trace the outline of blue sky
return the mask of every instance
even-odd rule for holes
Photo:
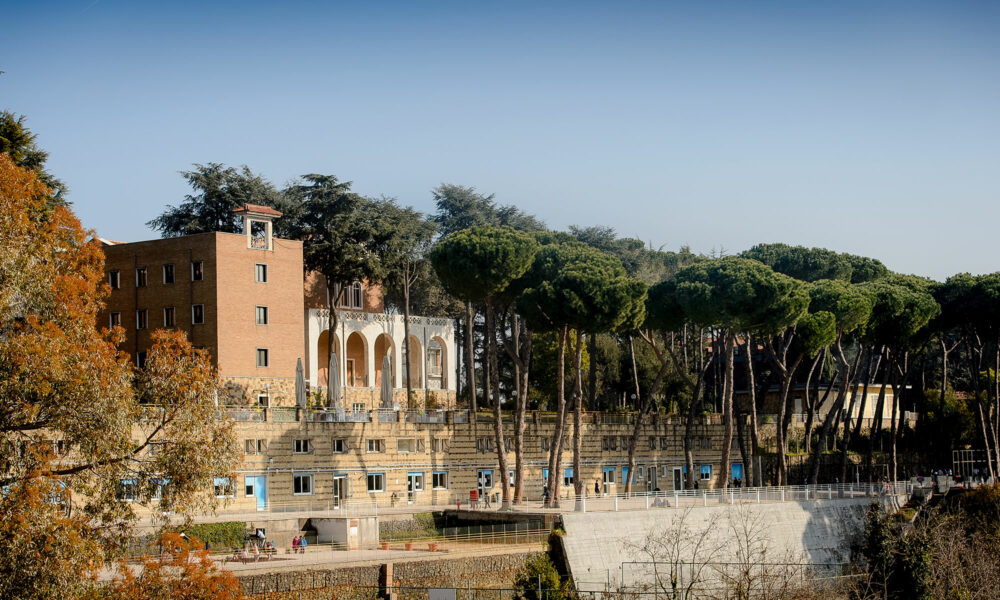
[[[156,237],[143,224],[189,191],[178,173],[196,163],[247,164],[279,185],[302,173],[323,172],[353,181],[359,193],[391,195],[424,211],[433,211],[430,190],[443,181],[475,186],[540,217],[551,227],[601,224],[667,249],[738,252],[761,240],[822,246],[881,258],[892,269],[940,278],[961,271],[1000,271],[995,235],[1000,211],[1000,3],[703,2],[699,3],[516,3],[320,2],[164,3],[84,0],[77,2],[8,3],[0,51],[0,107],[24,114],[50,156],[49,169],[71,187],[70,199],[85,225],[110,238],[129,240]]]

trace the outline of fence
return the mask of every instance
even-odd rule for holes
[[[794,486],[750,487],[730,487],[726,489],[637,492],[630,494],[608,494],[597,496],[572,496],[560,501],[559,510],[592,511],[618,511],[717,505],[722,504],[790,502],[863,498],[911,494],[915,485],[910,481],[898,481],[894,483],[818,484]]]
[[[542,520],[534,520],[511,523],[502,523],[456,527],[446,527],[439,529],[440,533],[429,535],[422,532],[404,532],[396,533],[388,532],[380,536],[381,542],[441,542],[446,541],[464,543],[499,544],[519,544],[546,541],[550,532]]]

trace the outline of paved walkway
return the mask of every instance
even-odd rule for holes
[[[390,561],[395,563],[422,560],[446,560],[472,555],[484,555],[513,554],[544,549],[545,544],[541,542],[522,544],[496,545],[471,543],[439,542],[439,551],[429,552],[425,543],[415,543],[415,550],[393,549],[334,550],[329,548],[312,548],[301,554],[279,554],[268,560],[260,560],[256,562],[230,562],[227,555],[213,555],[212,560],[220,567],[233,572],[237,576],[277,572],[377,565]],[[115,573],[109,569],[104,569],[99,576],[102,580],[112,579]],[[138,575],[141,565],[132,565],[133,572]]]

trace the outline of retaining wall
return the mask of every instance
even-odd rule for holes
[[[716,563],[734,561],[742,531],[751,528],[756,532],[750,536],[766,546],[768,561],[802,562],[820,566],[843,562],[848,559],[851,538],[860,530],[864,515],[872,499],[858,498],[776,503],[721,505],[683,509],[669,508],[621,512],[567,513],[562,516],[566,533],[562,541],[569,569],[578,589],[591,590],[652,583],[653,573],[649,565],[636,564],[657,558],[642,549],[675,537],[682,526],[690,537],[701,542],[697,556],[690,544],[681,551],[680,560],[694,562],[709,560]],[[890,496],[881,501],[898,507],[899,499]]]
[[[374,565],[250,575],[238,578],[243,590],[257,600],[328,600],[333,597],[342,600],[371,600],[376,596],[381,565]],[[493,555],[398,562],[393,564],[393,578],[395,586],[482,588],[491,587],[509,588],[526,561],[540,553],[536,552],[516,552]]]

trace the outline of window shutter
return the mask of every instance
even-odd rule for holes
[[[246,441],[245,439],[245,454],[250,454],[254,453],[255,449],[254,444],[254,440],[247,439]]]
[[[417,451],[420,452],[424,452],[425,450],[425,441],[422,437],[417,440]]]

